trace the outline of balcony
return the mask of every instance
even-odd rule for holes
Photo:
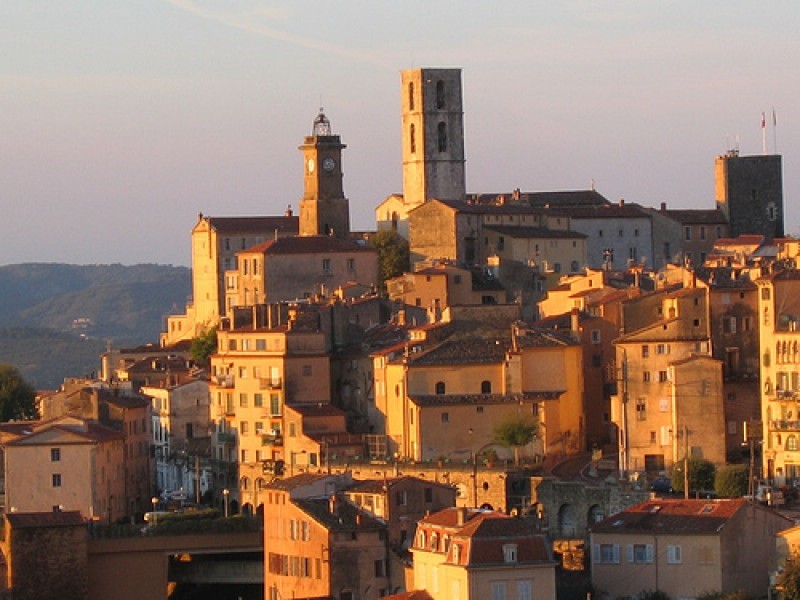
[[[216,386],[224,388],[234,388],[235,377],[231,374],[226,375],[215,375]]]
[[[800,420],[774,420],[769,422],[770,426],[770,430],[774,431],[789,432],[800,432]]]
[[[282,378],[259,378],[260,389],[282,389]]]
[[[221,433],[217,433],[217,442],[220,444],[235,444],[236,440],[235,434],[231,433],[225,433],[219,432]]]
[[[263,434],[262,437],[262,446],[283,446],[283,436],[280,434]]]

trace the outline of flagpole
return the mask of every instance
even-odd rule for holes
[[[772,111],[773,129],[773,148],[774,154],[778,155],[777,146],[777,121],[775,108],[773,107]]]

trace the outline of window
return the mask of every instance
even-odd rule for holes
[[[764,300],[770,300],[770,288],[766,287],[763,287],[761,291],[761,299]]]
[[[244,421],[240,422],[240,433],[243,435],[247,435],[249,432],[249,424],[247,421]]]
[[[429,504],[433,502],[433,491],[431,487],[427,487],[425,488],[424,489],[424,502]]]
[[[55,473],[56,474],[52,474],[52,487],[61,487],[62,483],[62,481],[61,474]]]
[[[736,317],[732,316],[726,316],[722,318],[723,332],[727,334],[735,334],[737,330],[737,322]]]
[[[449,413],[447,412],[443,412],[441,415],[441,422],[444,424],[449,423]]]
[[[533,600],[533,594],[532,590],[533,582],[531,581],[519,581],[517,585],[518,588],[518,592],[517,596],[518,600]]]
[[[706,230],[705,226],[700,226],[699,231],[700,239],[702,240],[706,240]]]
[[[793,435],[788,435],[786,441],[786,447],[785,445],[787,451],[798,451],[798,441],[797,436]]]
[[[436,83],[436,109],[445,109],[445,82],[439,79]]]
[[[239,398],[239,403],[240,407],[247,407],[248,405],[248,401],[247,394],[245,393],[240,393]]]
[[[618,544],[594,544],[592,552],[594,562],[600,564],[620,564],[620,548]]]
[[[691,227],[687,226],[685,227],[684,228],[684,239],[687,241],[691,241]]]
[[[347,268],[350,272],[355,270],[355,259],[351,258],[347,258]]]
[[[328,275],[331,271],[331,260],[329,259],[322,259],[322,269],[324,273],[328,273]]]
[[[669,345],[663,344],[657,344],[656,349],[656,353],[660,355],[668,354],[669,353],[668,346]]]
[[[659,371],[659,383],[663,383],[668,381],[668,372],[666,371]]]
[[[408,100],[409,110],[412,111],[415,109],[414,86],[414,82],[409,82],[408,87]]]
[[[277,394],[270,394],[270,416],[281,416],[281,409],[280,396]]]
[[[651,381],[650,372],[648,371],[644,371],[643,374],[643,382],[648,383]]]
[[[646,397],[639,397],[636,402],[636,414],[637,420],[646,420]]]
[[[641,348],[641,354],[642,358],[648,358],[649,356],[649,346],[644,344]]]
[[[503,550],[504,562],[509,563],[516,563],[518,559],[517,549],[518,550],[517,544],[503,544]]]
[[[437,146],[439,152],[447,152],[447,136],[446,123],[440,122],[437,128],[437,139],[438,143]]]
[[[491,600],[506,600],[506,582],[501,582],[496,581],[491,583]]]
[[[385,563],[383,559],[379,559],[374,561],[374,567],[375,577],[384,577],[386,573],[385,567]]]
[[[257,407],[262,407],[263,405],[263,394],[259,393],[255,393],[254,396],[254,406]]]
[[[395,495],[395,499],[398,506],[407,506],[407,491],[397,491]],[[421,536],[422,541],[421,546],[424,547],[424,542],[425,536],[424,532],[421,532]]]
[[[649,544],[629,544],[627,548],[627,558],[629,563],[642,564],[653,562],[653,546]]]
[[[303,365],[302,370],[302,375],[308,377],[312,376],[312,365]]]
[[[490,381],[486,380],[484,380],[481,384],[481,393],[484,394],[490,394],[492,391],[492,385]]]
[[[435,394],[440,395],[441,395],[445,394],[446,386],[445,388],[445,383],[441,381],[440,381],[435,384]]]
[[[580,267],[579,262],[577,261],[572,261],[571,264],[570,268],[572,273],[575,273],[579,271]]]
[[[60,448],[51,448],[50,452],[51,458],[51,462],[60,462],[61,458],[61,455]]]
[[[600,344],[601,342],[601,334],[600,330],[592,330],[590,334],[592,344]]]
[[[677,545],[667,545],[667,560],[668,564],[682,564],[682,557],[681,546]]]

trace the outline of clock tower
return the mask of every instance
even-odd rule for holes
[[[340,136],[332,134],[330,123],[320,108],[320,112],[314,121],[312,135],[304,137],[304,143],[298,148],[303,152],[304,166],[304,194],[300,204],[300,213],[299,232],[301,236],[325,235],[348,239],[350,231],[349,216],[349,202],[343,191],[343,174],[341,166],[341,152],[346,146],[341,143]]]

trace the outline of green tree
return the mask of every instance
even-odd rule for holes
[[[202,333],[193,339],[189,351],[191,357],[196,363],[204,365],[208,363],[209,357],[217,351],[217,328],[215,327]]]
[[[36,392],[32,385],[25,381],[16,367],[8,364],[0,364],[0,421],[5,422],[12,420],[25,420],[38,418],[35,402]]]
[[[398,276],[410,270],[410,255],[408,242],[394,230],[380,230],[371,239],[371,244],[378,252],[379,285],[382,292],[385,292],[385,280]]]
[[[714,489],[715,475],[716,469],[713,463],[704,459],[689,459],[689,484],[690,490],[710,490]],[[684,468],[685,462],[681,459],[673,468],[671,480],[672,484],[674,490],[679,493],[684,491]]]
[[[520,465],[520,452],[522,448],[533,441],[536,437],[538,430],[538,426],[536,422],[527,417],[519,415],[514,415],[496,424],[493,433],[493,438],[495,442],[503,446],[513,448],[514,454],[515,465]]]
[[[749,470],[747,465],[730,465],[718,471],[715,478],[715,489],[719,496],[732,498],[736,497],[740,497],[746,494],[748,490],[748,484]]]
[[[782,588],[784,600],[800,600],[800,556],[796,555],[786,562],[783,570],[778,579],[778,585]]]

